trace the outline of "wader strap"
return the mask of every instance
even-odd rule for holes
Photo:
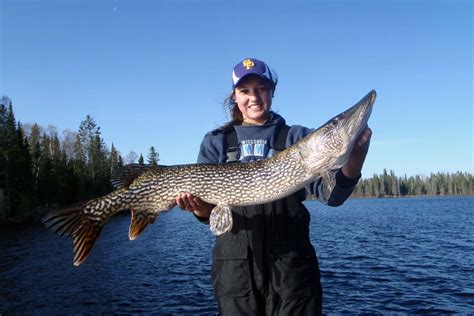
[[[227,154],[227,158],[226,162],[235,162],[240,160],[240,155],[238,143],[237,134],[234,127],[232,130],[226,134],[227,150],[226,149]],[[277,137],[272,147],[275,153],[282,151],[286,148],[286,141],[288,133],[291,128],[287,125],[283,125],[278,128],[277,133]]]
[[[277,138],[273,145],[273,149],[275,152],[276,153],[282,151],[286,149],[286,141],[288,133],[290,129],[291,128],[287,125],[284,125],[279,128]]]
[[[240,156],[239,153],[237,134],[234,127],[232,127],[231,131],[226,134],[227,150],[226,149],[227,155],[226,163],[227,162],[234,162],[239,161]]]

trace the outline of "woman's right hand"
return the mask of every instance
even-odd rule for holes
[[[197,197],[190,193],[180,193],[176,198],[176,202],[179,207],[184,210],[192,212],[199,217],[204,218],[209,218],[211,212],[215,205],[206,202]]]

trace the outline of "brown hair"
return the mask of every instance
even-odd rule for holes
[[[225,109],[229,111],[231,121],[228,123],[236,122],[234,123],[242,122],[243,120],[243,115],[238,106],[235,100],[235,93],[233,90],[225,99],[223,104]]]

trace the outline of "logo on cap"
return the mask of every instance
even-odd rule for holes
[[[247,59],[242,62],[242,63],[244,67],[248,70],[256,65],[255,64],[251,59]]]

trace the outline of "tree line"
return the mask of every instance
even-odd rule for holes
[[[132,151],[127,154],[124,160],[119,151],[113,144],[108,149],[101,135],[100,127],[89,114],[81,123],[77,131],[66,130],[59,136],[57,129],[53,126],[45,128],[37,124],[22,124],[16,121],[11,100],[7,97],[3,97],[0,101],[0,222],[9,219],[35,219],[46,210],[54,207],[67,205],[92,198],[109,192],[113,189],[110,182],[111,174],[126,163],[133,163],[139,156]],[[147,163],[157,165],[159,161],[159,154],[152,145],[147,157]],[[141,154],[138,163],[146,163]]]
[[[402,177],[396,176],[392,169],[389,173],[385,168],[382,174],[374,174],[372,178],[362,179],[357,184],[353,193],[353,197],[390,197],[419,196],[423,195],[432,196],[455,195],[474,195],[473,184],[473,175],[467,172],[445,173],[431,173],[430,176],[423,177],[419,175],[407,177],[406,175]]]

